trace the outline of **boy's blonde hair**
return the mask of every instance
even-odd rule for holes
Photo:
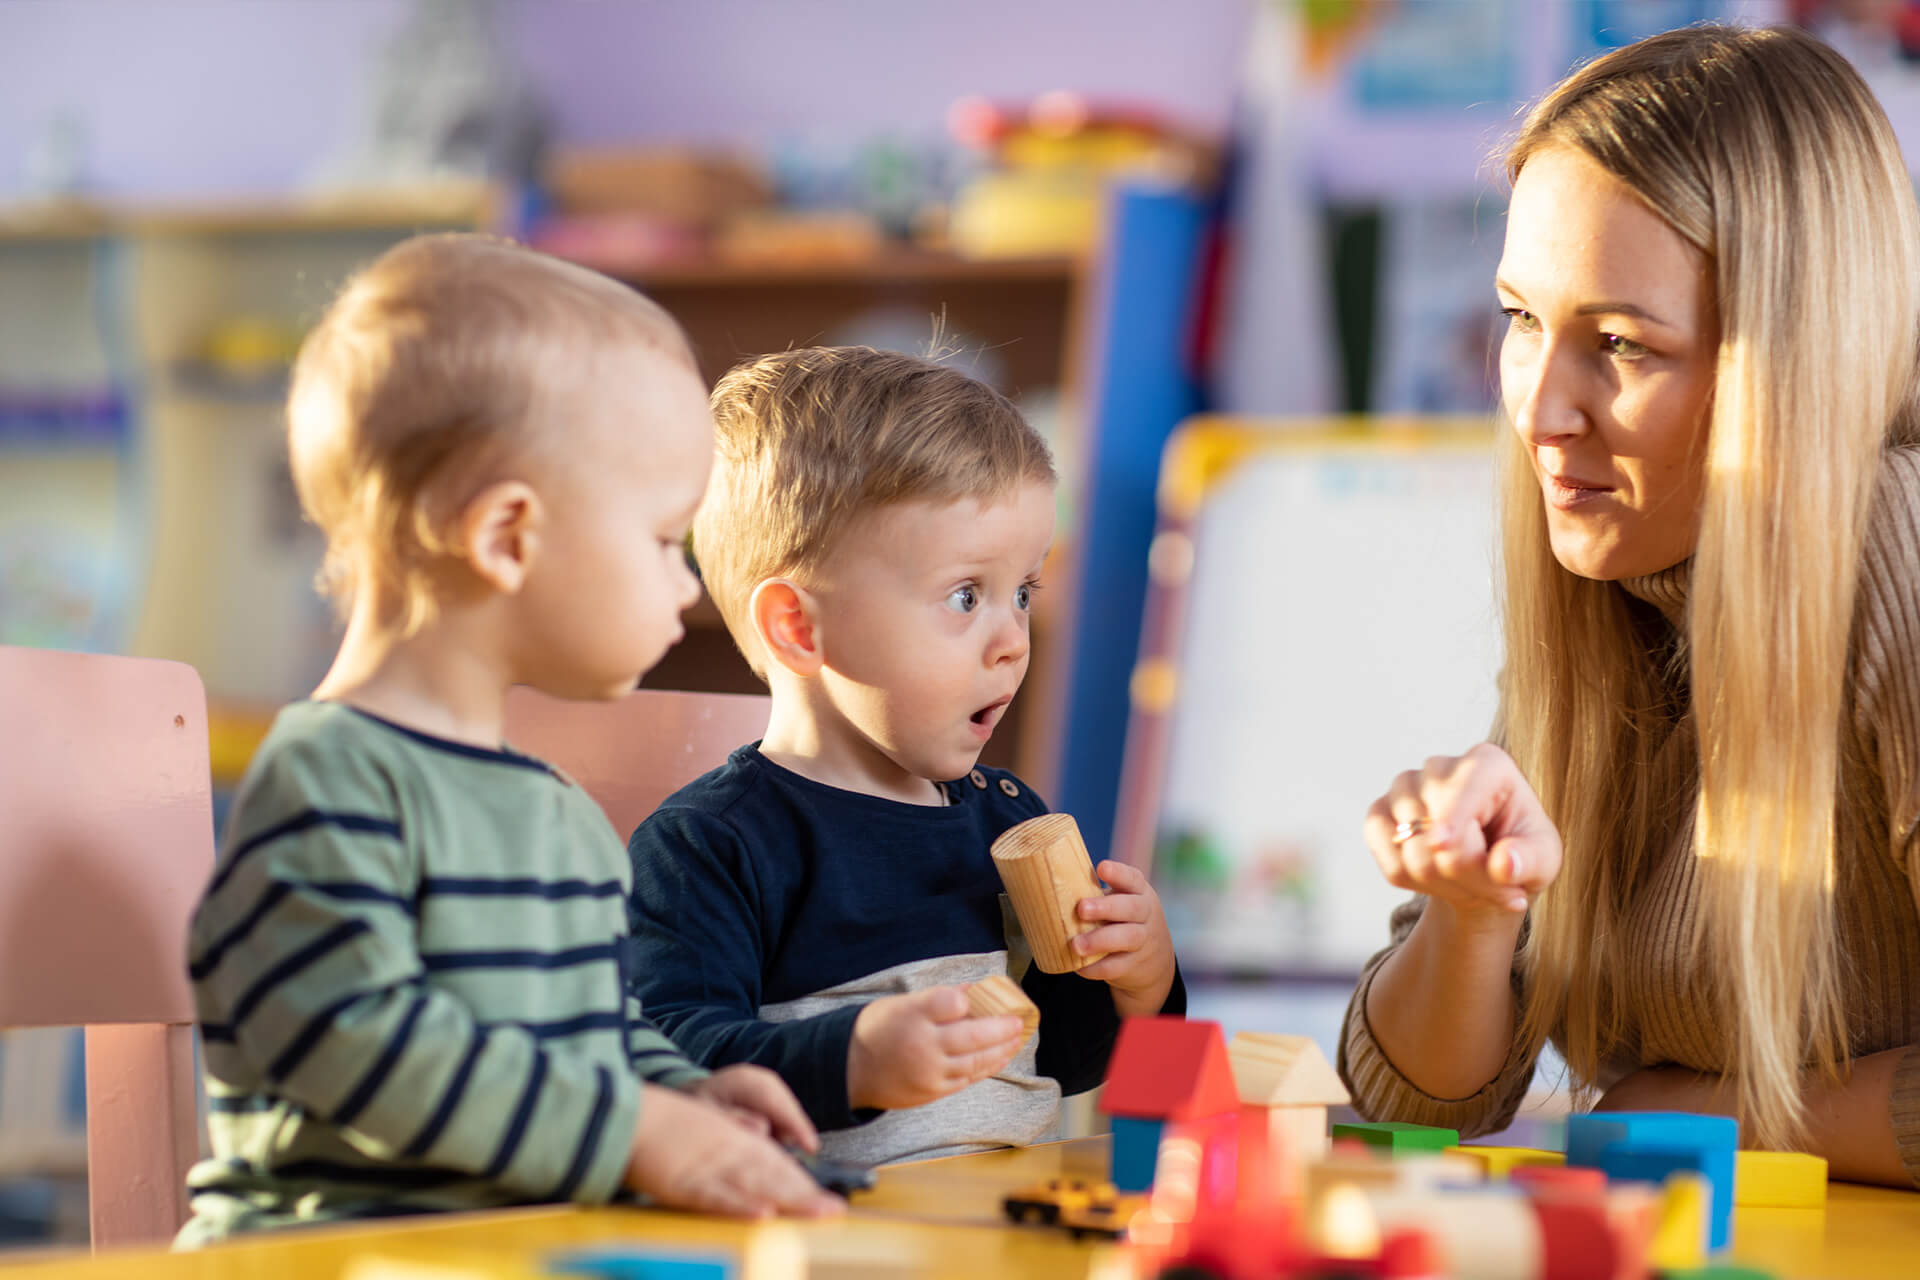
[[[953,368],[915,356],[861,347],[795,349],[746,362],[723,377],[711,397],[716,427],[715,467],[706,497],[693,525],[694,549],[704,582],[746,659],[764,680],[764,662],[748,608],[753,590],[767,578],[806,574],[823,564],[854,517],[873,509],[907,501],[993,500],[1006,496],[1025,480],[1052,485],[1056,477],[1047,445],[1003,394]]]
[[[416,236],[392,248],[348,282],[303,344],[294,367],[287,409],[291,473],[305,514],[326,534],[328,546],[318,585],[347,613],[361,594],[369,592],[383,622],[411,635],[435,616],[435,569],[450,549],[451,524],[467,502],[508,465],[563,457],[572,445],[554,408],[578,377],[579,362],[619,344],[638,344],[693,368],[688,341],[670,315],[634,290],[585,269],[482,234]]]

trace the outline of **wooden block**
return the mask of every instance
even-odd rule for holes
[[[1719,1249],[1725,1246],[1733,1204],[1733,1188],[1738,1129],[1736,1121],[1729,1117],[1669,1112],[1604,1112],[1568,1117],[1567,1156],[1568,1165],[1606,1168],[1605,1154],[1616,1147],[1664,1151],[1671,1157],[1681,1150],[1694,1150],[1703,1157],[1694,1167],[1705,1174],[1713,1185],[1709,1247]],[[1638,1177],[1664,1182],[1664,1175],[1647,1160],[1635,1160]],[[1676,1158],[1668,1160],[1668,1171],[1689,1166]],[[1609,1178],[1620,1176],[1608,1168]]]
[[[1541,1280],[1613,1280],[1620,1268],[1619,1250],[1609,1221],[1605,1199],[1583,1195],[1543,1194],[1527,1198],[1539,1220],[1543,1245],[1543,1264],[1538,1274]]]
[[[1616,1244],[1616,1270],[1611,1280],[1645,1280],[1649,1273],[1647,1260],[1650,1244],[1658,1228],[1662,1194],[1649,1186],[1629,1185],[1610,1188],[1603,1194],[1608,1222]]]
[[[1472,1163],[1442,1154],[1418,1154],[1390,1160],[1369,1150],[1359,1154],[1347,1154],[1337,1150],[1327,1159],[1305,1165],[1302,1181],[1308,1212],[1313,1213],[1318,1205],[1336,1187],[1351,1186],[1369,1194],[1429,1190],[1448,1183],[1463,1184],[1477,1180],[1478,1170]]]
[[[1516,1169],[1524,1167],[1556,1167],[1565,1165],[1565,1158],[1562,1153],[1526,1148],[1474,1145],[1461,1145],[1447,1148],[1445,1153],[1476,1161],[1489,1179],[1501,1180],[1509,1178]]]
[[[1384,1151],[1396,1157],[1408,1154],[1439,1154],[1459,1145],[1459,1133],[1455,1130],[1397,1122],[1335,1124],[1332,1128],[1333,1141],[1348,1138],[1360,1141],[1375,1149]]]
[[[1535,1193],[1603,1195],[1607,1186],[1605,1174],[1596,1168],[1543,1165],[1523,1165],[1514,1169],[1508,1179],[1517,1187],[1530,1194]]]
[[[1757,1268],[1722,1263],[1709,1265],[1687,1270],[1662,1273],[1661,1280],[1775,1280],[1774,1274]]]
[[[1826,1204],[1828,1164],[1824,1158],[1804,1153],[1763,1151],[1738,1151],[1735,1157],[1734,1204],[1744,1207],[1818,1208]]]
[[[1708,1216],[1711,1200],[1711,1184],[1699,1174],[1678,1173],[1669,1177],[1663,1188],[1658,1220],[1647,1254],[1648,1266],[1662,1273],[1701,1267],[1706,1262]]]
[[[970,1016],[983,1017],[1009,1015],[1019,1017],[1023,1026],[1023,1042],[1034,1035],[1040,1023],[1040,1011],[1020,986],[1007,975],[997,974],[968,985],[966,991]]]
[[[1381,1234],[1411,1229],[1425,1233],[1437,1246],[1445,1266],[1440,1274],[1488,1280],[1531,1280],[1540,1275],[1545,1254],[1539,1218],[1524,1198],[1503,1189],[1479,1188],[1463,1190],[1368,1193]]]
[[[1046,973],[1077,972],[1101,959],[1102,955],[1076,955],[1071,945],[1074,938],[1099,926],[1077,918],[1077,903],[1086,898],[1104,896],[1076,823],[1069,814],[1051,812],[1009,828],[994,843],[990,850],[1037,965]]]
[[[1601,1152],[1600,1165],[1610,1181],[1639,1181],[1662,1186],[1671,1175],[1684,1171],[1698,1174],[1707,1179],[1713,1186],[1708,1217],[1708,1248],[1717,1251],[1728,1243],[1730,1228],[1733,1151],[1719,1152],[1688,1146],[1673,1146],[1627,1141],[1611,1144]]]
[[[1239,1032],[1229,1042],[1228,1053],[1241,1103],[1264,1106],[1305,1106],[1324,1107],[1351,1103],[1350,1094],[1312,1037],[1258,1032]]]

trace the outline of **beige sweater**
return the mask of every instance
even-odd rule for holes
[[[1842,795],[1878,798],[1842,807],[1838,815],[1839,941],[1851,994],[1846,1014],[1855,1057],[1905,1047],[1892,1088],[1892,1125],[1904,1165],[1920,1186],[1920,534],[1920,448],[1890,451],[1868,535],[1850,660],[1849,719],[1843,734]],[[1699,909],[1689,806],[1684,806],[1668,854],[1637,898],[1625,923],[1628,953],[1645,958],[1620,984],[1628,1021],[1620,1040],[1606,1050],[1603,1087],[1638,1067],[1671,1064],[1714,1073],[1725,1067],[1729,1028],[1690,971],[1680,926]],[[1515,1045],[1497,1076],[1473,1096],[1449,1101],[1423,1093],[1401,1074],[1376,1043],[1364,1012],[1373,975],[1412,929],[1426,900],[1417,897],[1392,913],[1390,946],[1368,961],[1347,1013],[1338,1063],[1359,1111],[1369,1117],[1453,1127],[1469,1137],[1502,1128],[1510,1121],[1533,1076],[1534,1057]],[[1684,618],[1690,565],[1620,584],[1677,623]],[[1684,718],[1662,751],[1677,781],[1696,778],[1696,746],[1690,718]]]

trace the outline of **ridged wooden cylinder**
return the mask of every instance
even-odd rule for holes
[[[1103,955],[1077,955],[1071,947],[1072,938],[1099,927],[1098,923],[1076,918],[1077,902],[1105,894],[1093,873],[1090,859],[1074,818],[1066,813],[1049,813],[1008,828],[990,849],[1037,966],[1047,973],[1075,972],[1097,962]]]
[[[1034,1035],[1040,1023],[1040,1011],[1019,985],[1006,975],[996,974],[967,986],[966,991],[970,1016],[985,1017],[1009,1015],[1019,1017],[1023,1025],[1023,1042]]]

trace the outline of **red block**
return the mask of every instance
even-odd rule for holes
[[[1607,1184],[1603,1171],[1594,1168],[1563,1166],[1523,1166],[1514,1169],[1509,1180],[1530,1195],[1537,1193],[1580,1194],[1600,1195],[1604,1193]]]
[[[1540,1223],[1543,1246],[1543,1265],[1540,1280],[1613,1280],[1620,1269],[1620,1255],[1604,1197],[1541,1190],[1531,1196],[1533,1207]]]

